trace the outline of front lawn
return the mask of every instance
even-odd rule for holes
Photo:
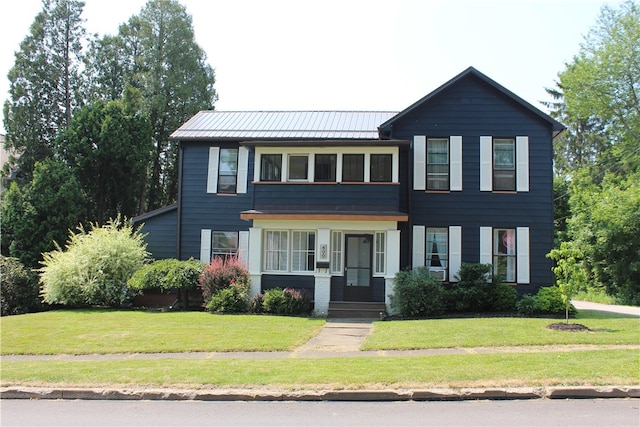
[[[604,345],[640,344],[640,318],[613,314],[606,314],[584,310],[579,312],[575,319],[570,319],[570,323],[578,323],[589,327],[591,332],[565,332],[550,330],[545,327],[551,323],[564,322],[564,319],[533,318],[464,318],[400,321],[376,322],[372,334],[368,337],[363,350],[400,350],[436,348],[471,347],[560,345],[581,344]]]
[[[1,342],[1,354],[95,354],[120,353],[211,352],[249,351],[284,351],[291,350],[307,341],[321,330],[326,320],[291,317],[236,315],[214,315],[202,312],[154,312],[119,310],[60,310],[47,312],[4,317],[0,318]]]

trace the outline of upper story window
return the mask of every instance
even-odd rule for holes
[[[209,154],[207,172],[206,189],[207,193],[228,194],[237,194],[246,193],[247,185],[247,170],[249,153],[247,147],[241,147],[231,148],[213,146],[209,148]]]
[[[493,141],[493,191],[516,191],[516,180],[515,139],[495,138]]]
[[[480,136],[480,191],[506,191],[529,192],[529,136],[504,137],[494,138],[490,136]]]
[[[282,154],[263,154],[261,158],[260,181],[281,181],[282,161]]]
[[[314,168],[315,172],[314,181],[317,182],[336,182],[336,178],[337,154],[316,154],[314,158]]]
[[[343,169],[342,182],[364,182],[364,154],[343,154],[342,158],[343,160]]]
[[[220,148],[220,155],[218,173],[218,193],[229,194],[236,193],[237,179],[238,153],[238,149],[224,148]]]
[[[288,160],[288,181],[308,181],[308,155],[289,155]]]
[[[392,182],[392,154],[371,154],[370,159],[370,182]]]
[[[386,146],[374,147],[315,147],[257,147],[254,174],[254,182],[305,182],[328,183],[399,183],[399,148]]]
[[[459,135],[454,135],[447,137],[438,137],[428,138],[424,135],[415,135],[413,141],[413,190],[421,190],[446,192],[463,191],[462,149],[463,137]]]
[[[426,171],[427,175],[426,190],[449,190],[449,142],[448,138],[429,138],[427,141],[427,158]]]

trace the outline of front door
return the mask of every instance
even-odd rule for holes
[[[346,250],[345,269],[345,282],[344,297],[345,301],[371,301],[372,249],[373,235],[345,235]]]

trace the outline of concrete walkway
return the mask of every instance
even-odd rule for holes
[[[634,306],[610,305],[583,301],[573,300],[572,303],[576,309],[581,310],[588,310],[599,311],[637,316],[640,317],[640,307]]]

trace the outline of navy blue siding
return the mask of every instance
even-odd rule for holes
[[[255,198],[255,209],[260,210],[308,211],[363,212],[399,212],[400,184],[321,184],[279,183],[277,184],[254,184]]]
[[[315,278],[311,276],[274,275],[270,275],[264,274],[261,279],[261,287],[263,292],[273,288],[292,288],[306,291],[312,300],[314,299],[315,283]]]
[[[251,223],[240,219],[240,212],[252,209],[252,186],[249,185],[246,194],[219,195],[206,193],[209,151],[209,144],[204,143],[182,143],[181,220],[181,237],[180,256],[182,260],[190,257],[199,258],[200,254],[200,234],[202,229],[208,229],[222,231],[245,231],[249,229]],[[253,156],[249,155],[248,176],[253,177]],[[238,147],[238,144],[214,144],[221,147]]]
[[[439,194],[412,190],[410,208],[412,225],[443,227],[454,225],[462,226],[462,262],[479,262],[479,226],[514,228],[520,226],[530,227],[530,253],[531,285],[522,287],[519,291],[534,291],[541,285],[552,284],[551,263],[545,256],[553,246],[552,126],[474,76],[469,76],[433,98],[426,104],[394,123],[392,137],[402,139],[413,139],[413,135],[425,135],[429,137],[447,137],[460,134],[463,138],[463,191]],[[481,135],[501,137],[529,136],[529,149],[530,191],[514,194],[497,194],[479,191],[480,164],[479,141]],[[411,232],[410,227],[402,236],[403,255],[401,262],[402,267],[410,264]],[[408,183],[413,184],[410,176]]]
[[[176,252],[177,248],[177,208],[168,210],[157,215],[149,216],[138,221],[134,220],[135,226],[143,225],[141,231],[145,235],[144,240],[147,244],[147,251],[151,253],[151,256],[155,259],[175,258],[177,256]]]

